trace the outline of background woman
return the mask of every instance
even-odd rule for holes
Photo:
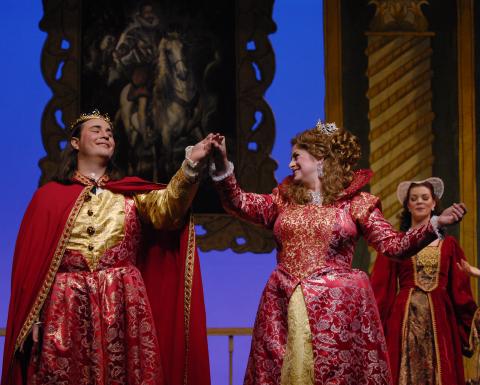
[[[277,266],[268,281],[262,296],[256,318],[245,384],[390,384],[391,380],[384,337],[374,298],[367,274],[350,267],[357,238],[362,235],[378,250],[391,257],[409,256],[436,239],[435,222],[442,226],[458,221],[464,214],[463,206],[455,205],[435,219],[406,233],[396,233],[382,215],[377,197],[360,191],[369,181],[372,174],[369,170],[352,171],[360,156],[360,148],[356,137],[347,131],[337,128],[334,123],[326,124],[319,122],[316,128],[298,134],[292,141],[292,158],[290,164],[293,173],[270,194],[245,193],[238,185],[233,174],[233,165],[228,161],[223,137],[214,142],[215,154],[215,168],[214,177],[225,208],[231,214],[273,230],[277,243]]]
[[[448,236],[443,239],[437,239],[411,257],[401,256],[402,261],[393,261],[379,253],[371,275],[371,282],[377,301],[386,337],[394,383],[404,385],[433,385],[437,384],[460,385],[465,384],[462,357],[462,353],[468,356],[472,354],[472,341],[471,334],[474,317],[477,307],[472,296],[468,275],[461,271],[458,264],[465,260],[462,250],[454,237]],[[440,178],[430,178],[420,181],[406,181],[399,184],[396,195],[404,208],[401,219],[401,231],[410,231],[423,227],[437,211],[445,186]]]

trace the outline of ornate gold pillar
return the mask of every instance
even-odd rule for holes
[[[460,242],[469,263],[478,266],[477,253],[477,206],[476,177],[476,138],[475,115],[475,68],[474,45],[474,0],[457,0],[457,40],[458,74],[458,107],[459,129],[459,172],[460,200],[465,202],[469,211],[461,223],[460,228]],[[478,379],[478,355],[468,359],[464,358],[465,374],[466,380]],[[478,279],[471,279],[471,286],[478,304]]]
[[[421,11],[421,4],[426,4],[424,0],[409,1],[403,0],[371,0],[376,7],[376,13],[370,25],[371,32],[367,32],[368,44],[366,52],[368,59],[368,68],[367,73],[369,84],[367,95],[369,100],[370,142],[370,165],[375,174],[371,184],[371,192],[381,198],[384,215],[394,226],[398,226],[398,215],[402,207],[396,197],[396,187],[400,181],[412,179],[423,179],[432,175],[433,154],[432,145],[433,140],[432,123],[434,117],[431,101],[432,97],[431,40],[435,33],[427,31],[428,23]]]
[[[330,122],[335,122],[339,127],[343,127],[343,109],[342,76],[343,72],[342,63],[342,47],[341,42],[342,36],[341,31],[342,27],[341,18],[341,1],[337,0],[324,0],[324,35],[325,49],[325,72],[327,76],[325,76],[326,89],[325,102],[325,110],[326,120]]]

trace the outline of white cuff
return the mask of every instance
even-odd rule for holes
[[[189,167],[193,169],[194,169],[198,166],[199,162],[197,161],[195,162],[191,160],[190,156],[193,149],[193,146],[187,146],[185,149],[185,159],[187,162]]]
[[[438,216],[435,215],[431,217],[430,222],[433,228],[435,233],[439,239],[444,239],[443,228],[440,227],[438,223]]]
[[[211,177],[214,182],[218,182],[222,181],[232,175],[234,171],[234,167],[233,163],[229,161],[227,165],[226,169],[223,173],[219,175],[215,175],[216,168],[214,162],[211,162],[209,172]]]

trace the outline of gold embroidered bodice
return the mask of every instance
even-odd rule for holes
[[[125,195],[117,194],[106,189],[96,188],[97,193],[88,194],[78,214],[67,245],[67,249],[80,252],[86,259],[91,271],[95,270],[99,260],[106,251],[121,242],[124,238],[125,206]],[[133,195],[136,208],[141,218],[145,221],[152,224],[156,229],[174,229],[180,227],[191,204],[198,187],[198,183],[194,183],[185,176],[184,172],[181,168],[174,176],[164,190],[154,190],[147,193]]]
[[[441,242],[438,246],[428,246],[424,248],[413,257],[414,263],[416,285],[424,291],[431,291],[437,286],[438,282],[439,264],[441,246]]]

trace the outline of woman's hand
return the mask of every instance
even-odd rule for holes
[[[463,203],[454,203],[453,205],[444,210],[438,218],[438,224],[441,226],[445,226],[452,225],[461,221],[463,217],[467,213],[466,207]]]
[[[192,162],[200,162],[207,158],[210,154],[212,149],[212,139],[214,136],[214,134],[210,133],[202,140],[195,145],[193,147],[190,153],[189,157]]]
[[[219,175],[226,171],[228,166],[228,162],[226,146],[225,137],[219,134],[214,134],[212,141],[213,153],[213,157],[215,165],[215,174]]]
[[[480,278],[480,269],[476,267],[470,265],[466,260],[462,259],[460,263],[457,262],[457,266],[459,269],[461,271],[472,277]]]
[[[34,323],[32,329],[32,338],[34,343],[38,343],[39,339],[40,323]]]

